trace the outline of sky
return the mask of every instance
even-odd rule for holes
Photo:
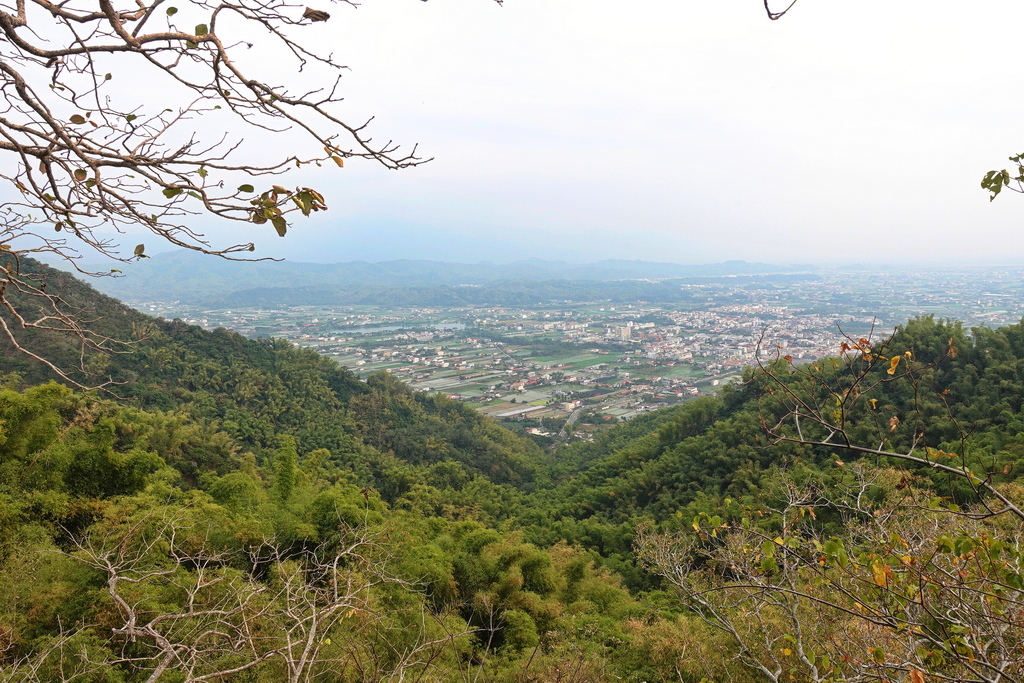
[[[309,184],[326,195],[330,211],[297,221],[283,240],[268,227],[228,228],[199,220],[196,225],[216,241],[256,241],[258,255],[319,262],[413,258],[461,262],[508,261],[533,257],[581,262],[617,258],[696,263],[738,259],[779,263],[1024,262],[1024,197],[1007,193],[991,203],[978,182],[987,170],[1008,166],[1007,156],[1024,150],[1024,91],[1018,66],[1024,3],[999,0],[988,2],[802,0],[781,20],[770,22],[758,0],[653,1],[541,0],[361,0],[360,6],[313,5],[331,11],[331,20],[308,28],[310,41],[327,46],[351,69],[343,76],[344,116],[357,123],[373,115],[373,136],[413,145],[433,162],[396,172],[360,161],[291,178],[286,184]],[[289,78],[277,61],[257,65],[274,81]],[[268,135],[267,149],[282,143]]]

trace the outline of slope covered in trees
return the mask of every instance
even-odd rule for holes
[[[908,322],[892,339],[813,366],[796,367],[783,357],[714,396],[638,418],[597,438],[546,453],[445,397],[414,393],[385,373],[361,382],[329,360],[284,344],[146,318],[71,281],[50,280],[69,302],[100,317],[104,335],[138,340],[129,353],[86,357],[89,368],[100,368],[121,400],[43,382],[45,369],[10,361],[0,402],[0,668],[12,680],[111,680],[565,681],[838,680],[939,674],[960,680],[1018,680],[1020,629],[999,627],[1020,604],[1020,519],[999,514],[986,485],[1013,501],[1020,498],[1018,463],[1024,443],[1024,326],[967,332],[955,323],[924,318]],[[802,443],[778,438],[795,400],[813,408],[855,442],[948,465],[945,470],[810,444],[822,427],[806,427]],[[64,338],[45,338],[54,359],[72,363],[79,350]],[[951,594],[946,581],[970,581],[970,589]],[[930,604],[948,611],[943,620],[928,622]],[[911,587],[928,584],[927,603]]]
[[[363,383],[344,368],[310,350],[297,349],[280,340],[251,340],[223,329],[208,331],[176,321],[150,318],[98,293],[75,279],[31,261],[26,264],[83,319],[93,320],[92,329],[105,337],[127,343],[110,345],[115,352],[106,355],[81,346],[73,335],[37,332],[26,340],[60,368],[85,368],[72,376],[82,384],[106,383],[106,391],[138,408],[180,412],[196,420],[207,421],[259,455],[275,448],[282,433],[294,437],[303,452],[327,448],[338,466],[353,471],[365,485],[377,485],[394,498],[425,477],[424,469],[443,461],[457,462],[467,476],[527,488],[537,475],[542,453],[529,440],[518,438],[460,404],[440,396],[418,395],[382,373]],[[30,386],[56,377],[48,368],[7,347],[5,369],[17,373],[23,385]],[[196,472],[208,466],[195,460]]]

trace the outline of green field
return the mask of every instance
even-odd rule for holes
[[[575,370],[609,362],[609,356],[600,354],[585,353],[583,354],[560,356],[536,357],[529,359],[533,362],[546,365],[565,365]]]

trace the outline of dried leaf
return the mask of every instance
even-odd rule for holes
[[[874,560],[871,565],[871,570],[875,584],[883,588],[887,587],[892,571],[879,560]]]
[[[326,12],[306,7],[302,17],[313,22],[327,21],[331,16]]]

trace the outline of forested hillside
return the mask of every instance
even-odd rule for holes
[[[0,677],[20,681],[489,681],[914,680],[1020,680],[1024,559],[1019,461],[1024,444],[1024,326],[966,332],[958,323],[922,318],[906,324],[889,341],[852,341],[838,358],[802,367],[781,356],[720,394],[638,418],[598,437],[547,452],[445,397],[415,393],[385,373],[363,381],[314,352],[142,316],[70,279],[43,273],[68,302],[94,316],[101,334],[133,342],[117,354],[87,353],[85,366],[112,391],[85,393],[47,380],[47,370],[7,350],[0,417]],[[39,339],[55,362],[74,364],[80,352],[72,339],[48,334]]]

